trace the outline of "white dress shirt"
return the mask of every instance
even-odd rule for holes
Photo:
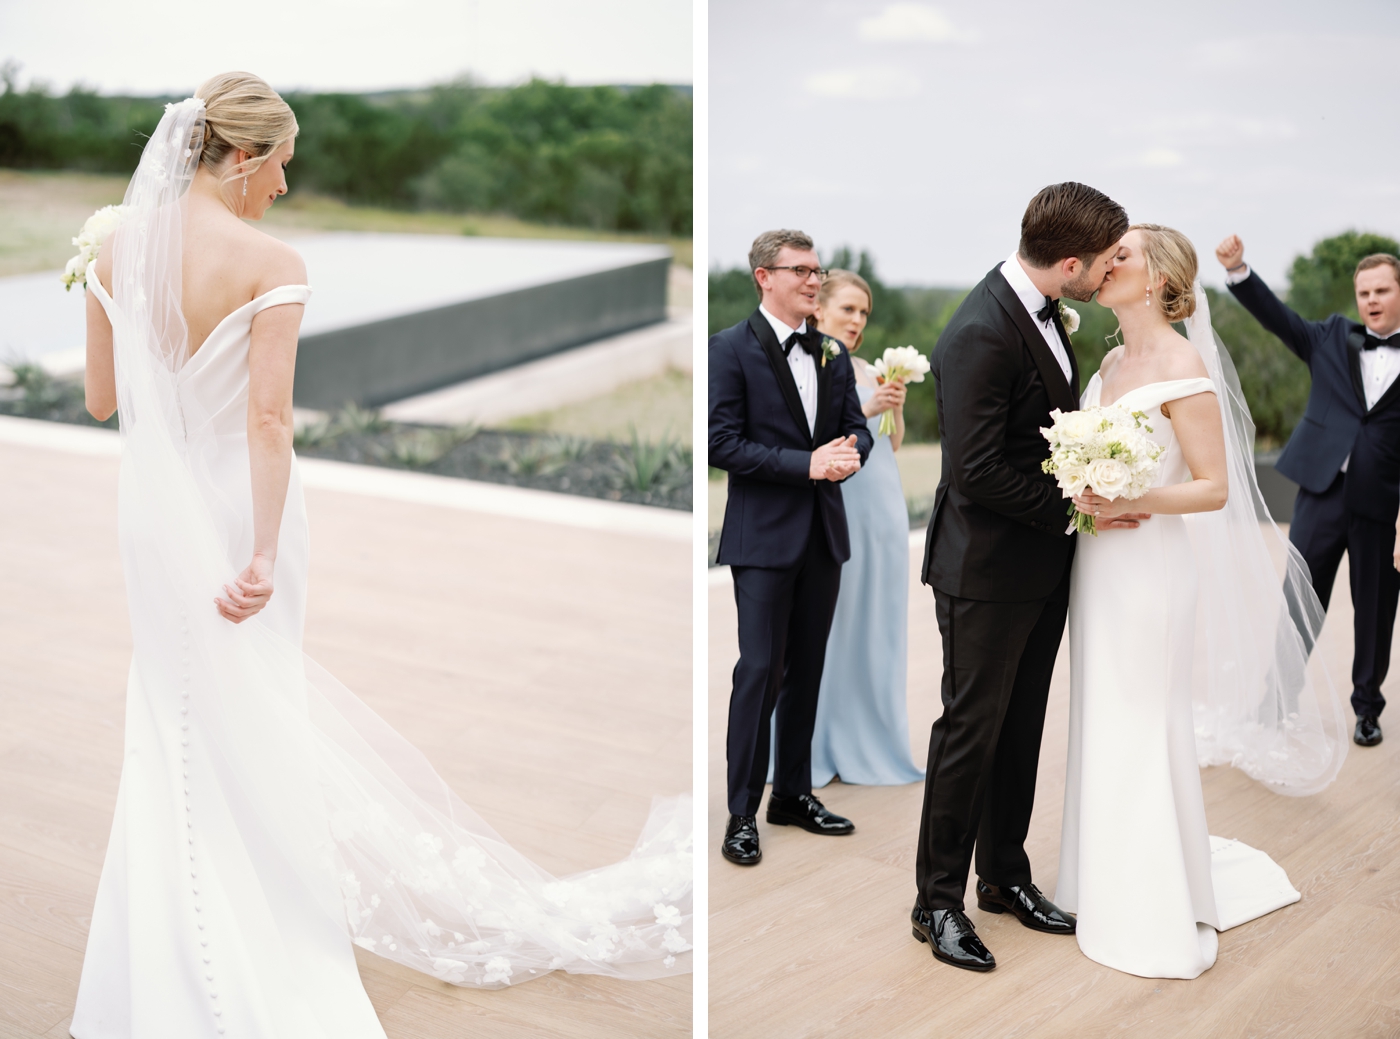
[[[787,356],[787,361],[794,377],[809,429],[809,435],[815,436],[815,422],[817,403],[817,372],[815,359],[798,345],[794,344]],[[806,321],[795,329],[786,325],[760,305],[759,310],[772,328],[780,345],[794,332],[801,333],[806,331]]]
[[[1400,348],[1383,346],[1361,351],[1360,360],[1365,406],[1369,412],[1400,375]],[[1226,283],[1232,285],[1241,282],[1251,273],[1247,264],[1242,269],[1226,272]],[[1349,455],[1340,468],[1346,473],[1349,463]],[[1378,338],[1387,338],[1400,329],[1394,329]],[[1368,327],[1367,333],[1376,336]]]
[[[1017,252],[1013,253],[1001,267],[1001,273],[1026,308],[1032,319],[1040,329],[1046,342],[1064,374],[1067,383],[1071,382],[1071,367],[1069,359],[1053,320],[1041,321],[1036,315],[1044,306],[1045,294],[1035,287],[1023,267]]]

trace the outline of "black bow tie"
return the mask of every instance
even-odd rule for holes
[[[1362,350],[1372,350],[1381,347],[1400,347],[1400,331],[1386,338],[1381,338],[1368,331],[1365,335],[1362,346]]]
[[[1044,306],[1036,313],[1037,318],[1042,322],[1047,323],[1051,321],[1054,316],[1058,311],[1058,306],[1057,302],[1047,295],[1045,298]]]
[[[793,332],[782,344],[782,349],[785,357],[789,356],[794,345],[798,345],[809,355],[815,359],[820,353],[821,334],[814,328],[809,327],[803,332]]]

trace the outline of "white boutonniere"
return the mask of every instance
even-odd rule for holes
[[[828,360],[833,359],[839,355],[842,351],[842,344],[833,338],[824,336],[821,342],[821,364],[824,368]]]
[[[1077,331],[1080,325],[1080,317],[1077,311],[1065,304],[1063,300],[1059,300],[1059,311],[1066,333],[1071,335]]]
[[[85,222],[78,236],[72,239],[72,244],[79,247],[79,252],[68,263],[62,277],[65,290],[70,290],[74,284],[79,284],[86,288],[86,271],[88,266],[96,257],[102,243],[120,224],[127,214],[128,207],[121,205],[110,205],[98,210]]]

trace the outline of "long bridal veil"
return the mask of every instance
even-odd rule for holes
[[[1188,338],[1200,354],[1218,391],[1227,449],[1229,496],[1224,510],[1185,517],[1198,563],[1199,587],[1193,693],[1197,751],[1201,765],[1233,765],[1278,793],[1299,796],[1318,792],[1336,777],[1347,752],[1346,720],[1341,701],[1320,660],[1311,656],[1325,616],[1303,560],[1270,516],[1259,487],[1253,459],[1255,429],[1231,358],[1212,328],[1208,300],[1199,281],[1195,284],[1197,309],[1187,323]]]
[[[500,988],[556,969],[646,979],[689,970],[692,876],[691,798],[658,799],[633,853],[619,863],[557,880],[515,851],[448,788],[423,755],[289,641],[255,618],[238,626],[222,620],[209,604],[215,592],[234,577],[226,551],[227,534],[192,473],[177,382],[188,351],[180,282],[186,192],[198,166],[204,134],[204,102],[194,98],[169,106],[146,147],[126,195],[127,217],[113,240],[114,348],[123,454],[119,507],[134,643],[133,678],[145,691],[188,689],[188,734],[212,763],[248,859],[237,868],[254,873],[270,901],[293,899],[318,905],[357,945],[452,983]]]

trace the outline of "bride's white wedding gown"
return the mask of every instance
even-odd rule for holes
[[[1103,530],[1097,537],[1080,535],[1073,567],[1069,617],[1071,668],[1069,745],[1056,904],[1077,915],[1077,940],[1083,953],[1099,963],[1143,977],[1194,978],[1214,964],[1218,933],[1300,899],[1283,870],[1261,851],[1208,835],[1193,722],[1192,689],[1197,612],[1197,562],[1184,516],[1156,515],[1136,529]],[[1147,413],[1153,441],[1166,446],[1154,485],[1167,486],[1192,479],[1169,420],[1160,411],[1162,403],[1217,389],[1208,378],[1148,383],[1113,403]],[[1098,407],[1103,382],[1096,373],[1083,394],[1082,407]]]
[[[312,290],[300,285],[277,287],[228,315],[186,364],[160,362],[141,305],[124,306],[120,279],[109,297],[90,266],[86,281],[113,323],[123,445],[118,524],[134,642],[125,721],[125,753],[115,816],[95,904],[71,1034],[78,1039],[382,1039],[384,1034],[359,979],[352,943],[453,983],[490,987],[519,983],[557,969],[645,979],[689,970],[691,830],[689,797],[659,800],[632,856],[614,865],[558,881],[514,851],[446,787],[424,757],[301,652],[309,541],[295,458],[279,541],[274,597],[259,615],[237,626],[218,616],[212,599],[251,559],[253,528],[247,437],[248,351],[252,318],[264,308],[307,302]]]

